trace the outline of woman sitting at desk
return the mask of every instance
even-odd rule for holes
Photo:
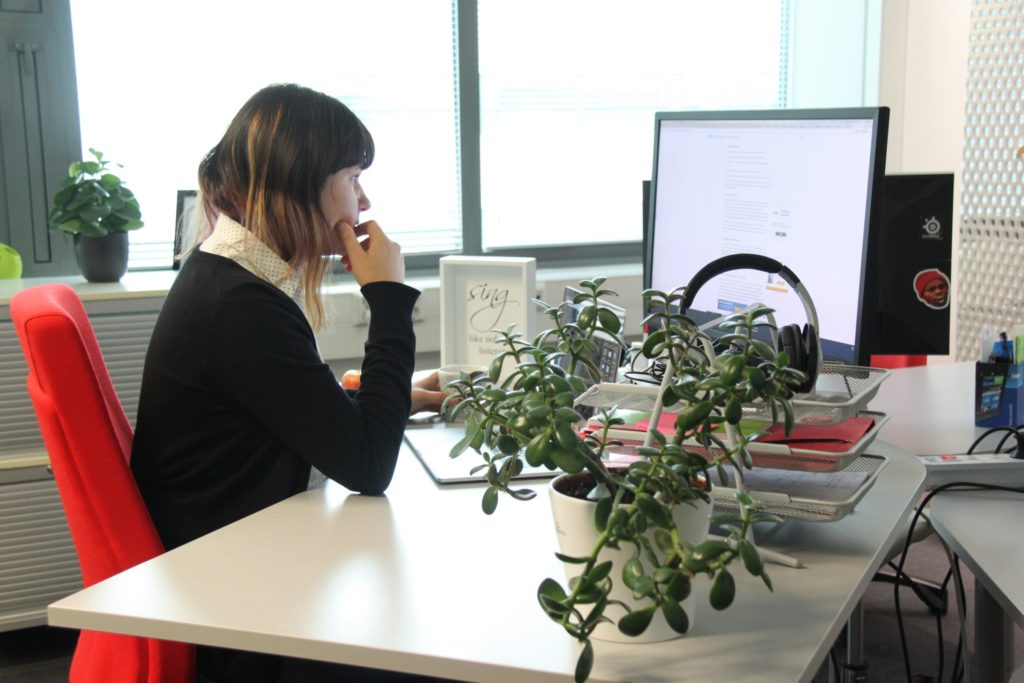
[[[360,173],[372,163],[375,147],[369,132],[347,107],[331,97],[299,86],[278,84],[259,91],[242,107],[219,142],[199,164],[199,182],[208,238],[186,259],[164,303],[150,343],[145,364],[131,466],[158,533],[169,550],[306,489],[319,472],[354,491],[379,495],[389,486],[409,413],[440,405],[436,373],[412,387],[415,345],[411,313],[419,292],[403,284],[404,263],[400,248],[372,221],[359,225],[359,214],[371,205],[360,184]],[[324,319],[320,287],[331,255],[336,253],[361,287],[371,313],[359,391],[350,393],[341,388],[317,349],[313,331]],[[200,647],[199,671],[214,680],[286,680],[292,664],[277,658]]]

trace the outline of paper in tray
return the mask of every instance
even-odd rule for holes
[[[753,498],[775,498],[780,495],[792,499],[796,498],[809,499],[825,502],[840,502],[852,497],[870,476],[869,472],[861,469],[851,468],[838,472],[825,473],[761,468],[756,468],[744,471],[744,486]],[[716,474],[712,475],[713,484],[731,490],[735,488],[735,475],[732,467],[724,467],[728,481],[722,483]]]
[[[821,473],[780,470],[744,470],[745,486],[752,497],[761,504],[765,511],[785,519],[815,522],[832,522],[841,519],[852,511],[875,482],[887,461],[883,456],[863,455],[842,472]],[[719,484],[717,476],[712,476],[713,500],[716,512],[737,512],[739,508],[733,487]]]

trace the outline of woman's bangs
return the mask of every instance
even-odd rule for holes
[[[372,164],[375,154],[375,146],[371,135],[368,130],[353,112],[341,105],[344,109],[334,127],[335,135],[335,143],[333,147],[336,155],[334,167],[335,171],[355,166],[365,169]]]

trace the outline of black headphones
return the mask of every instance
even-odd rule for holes
[[[787,267],[774,259],[762,255],[741,253],[722,257],[711,262],[697,272],[686,287],[680,309],[685,313],[691,306],[699,289],[709,280],[716,276],[733,270],[750,269],[778,275],[793,288],[802,302],[808,321],[802,328],[796,324],[781,325],[777,332],[777,349],[786,353],[789,359],[789,367],[805,372],[807,380],[793,389],[799,393],[813,392],[821,364],[821,353],[817,330],[818,323],[815,309],[809,294],[797,276]]]

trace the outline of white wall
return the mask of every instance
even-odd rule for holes
[[[960,196],[965,116],[965,101],[970,25],[971,0],[885,0],[882,7],[882,23],[878,104],[891,108],[886,173],[955,172],[952,279],[954,283],[951,310],[957,311],[958,254],[960,219]],[[955,314],[951,319],[951,342],[956,339]]]
[[[814,108],[876,106],[878,97],[879,50],[882,16],[882,0],[791,0],[789,62],[791,69],[788,83],[787,104],[788,108]]]
[[[891,108],[891,120],[887,172],[959,172],[962,160],[965,101],[971,0],[886,0],[883,9],[879,103]]]

